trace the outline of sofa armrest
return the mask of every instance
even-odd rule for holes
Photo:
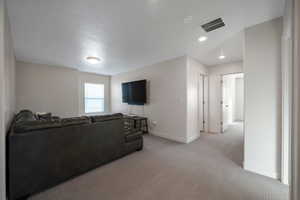
[[[131,142],[137,140],[142,139],[142,131],[138,131],[136,132],[132,132],[131,134],[127,134],[125,137],[125,141],[127,142]]]

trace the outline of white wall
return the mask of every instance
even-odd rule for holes
[[[187,109],[187,94],[186,85],[187,81],[186,66],[187,61],[186,56],[159,63],[133,71],[112,76],[111,81],[111,94],[112,112],[117,112],[128,113],[129,111],[134,114],[148,116],[150,123],[150,132],[155,135],[180,142],[187,143],[187,127],[186,123]],[[132,106],[122,103],[122,96],[121,83],[132,81],[146,79],[148,86],[148,101],[149,103],[144,106]],[[151,122],[157,123],[155,125]]]
[[[293,31],[293,37],[294,41],[293,46],[293,66],[292,70],[293,74],[293,86],[292,90],[293,90],[292,121],[292,165],[291,170],[292,168],[291,185],[291,194],[292,200],[296,200],[300,199],[300,134],[299,136],[300,128],[300,86],[299,88],[300,82],[300,71],[299,67],[300,63],[300,0],[295,0],[293,11],[294,15],[293,19],[295,27]]]
[[[244,119],[244,79],[242,78],[236,78],[235,81],[235,98],[234,121],[243,121]]]
[[[138,70],[120,74],[112,77],[111,84],[112,112],[117,112],[128,113],[147,116],[150,122],[150,132],[155,135],[183,143],[188,143],[198,138],[200,134],[198,115],[198,79],[200,78],[200,74],[207,74],[206,67],[201,64],[195,59],[187,57],[180,57],[152,65]],[[149,103],[144,106],[132,106],[122,103],[122,98],[121,83],[126,82],[133,81],[142,79],[147,79],[148,83],[148,95]]]
[[[110,77],[82,72],[68,68],[45,65],[20,62],[17,62],[17,67],[16,72],[17,80],[16,84],[17,88],[17,110],[25,109],[29,109],[35,112],[51,112],[55,115],[63,117],[68,117],[84,115],[83,92],[83,87],[82,85],[85,81],[93,83],[103,83],[105,86],[105,111],[110,112]]]
[[[15,71],[15,57],[14,53],[12,36],[10,26],[7,15],[6,17],[5,30],[4,34],[5,38],[5,59],[4,57],[5,65],[5,70],[4,75],[5,73],[4,81],[5,79],[5,106],[6,104],[5,111],[5,117],[6,127],[8,127],[14,114],[15,110],[16,102],[15,77],[16,72]]]
[[[231,63],[219,65],[211,67],[208,68],[209,78],[209,132],[214,133],[220,133],[221,131],[221,123],[220,125],[222,111],[220,101],[221,103],[221,81],[222,75],[234,73],[242,73],[243,71],[243,63],[241,62],[233,62],[235,63]]]
[[[280,174],[281,155],[281,47],[282,25],[282,19],[276,19],[246,29],[245,34],[244,70],[245,74],[244,78],[245,82],[245,161],[244,165],[245,169],[274,178],[278,178]]]
[[[190,142],[196,139],[200,136],[200,130],[198,112],[199,111],[198,106],[202,106],[203,105],[199,105],[198,93],[199,91],[198,87],[198,83],[201,74],[203,75],[207,75],[207,71],[206,67],[194,59],[188,57],[187,60],[187,134],[188,142]]]
[[[6,199],[5,178],[5,137],[11,120],[15,109],[15,59],[12,40],[9,21],[7,16],[6,9],[5,1],[0,0],[0,199]]]

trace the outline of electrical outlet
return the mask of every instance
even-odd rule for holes
[[[155,126],[157,125],[157,121],[151,121],[151,123],[154,127]]]

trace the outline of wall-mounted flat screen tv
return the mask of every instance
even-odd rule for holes
[[[122,99],[123,103],[127,103],[131,105],[143,105],[147,103],[147,88],[146,90],[147,85],[147,81],[145,80],[138,80],[140,81],[128,82],[126,83],[122,83]]]

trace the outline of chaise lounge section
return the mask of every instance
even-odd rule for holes
[[[7,165],[8,175],[7,179],[8,185],[8,195],[10,200],[25,198],[31,195],[39,192],[98,167],[136,151],[142,150],[143,146],[142,131],[124,128],[124,119],[122,114],[107,115],[103,116],[81,117],[62,119],[57,117],[46,120],[41,120],[37,119],[32,112],[27,110],[19,113],[15,118],[7,138],[7,152],[8,158]]]

